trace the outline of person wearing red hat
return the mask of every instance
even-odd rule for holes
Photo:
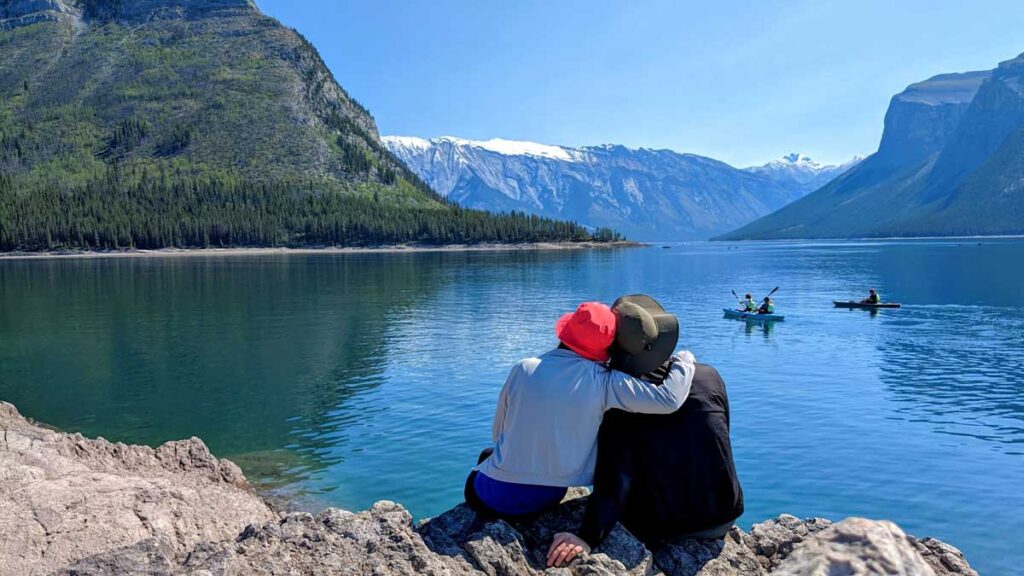
[[[580,305],[575,313],[567,313],[560,317],[555,326],[555,332],[561,343],[584,358],[599,362],[606,362],[610,357],[610,350],[615,338],[617,323],[617,318],[611,308],[601,303],[593,302],[588,302]]]
[[[492,428],[493,448],[484,451],[477,466],[466,481],[465,501],[478,513],[487,517],[518,519],[529,518],[559,503],[569,487],[592,485],[597,451],[597,435],[604,413],[614,408],[631,412],[666,414],[676,411],[686,400],[695,370],[695,358],[688,352],[675,354],[663,384],[658,386],[609,368],[607,364],[619,321],[615,312],[604,303],[586,302],[557,321],[554,329],[561,346],[537,357],[524,359],[513,367],[500,393]],[[648,317],[643,325],[649,333],[649,344],[655,342],[660,325]],[[667,360],[672,351],[670,347],[659,362]]]

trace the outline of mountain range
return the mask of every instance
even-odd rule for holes
[[[590,238],[590,233],[576,225],[535,218],[492,215],[461,209],[441,198],[382,145],[373,116],[338,84],[314,47],[299,34],[260,12],[252,0],[0,0],[0,250],[237,245],[282,245],[554,240]]]
[[[516,211],[575,221],[590,227],[610,227],[638,240],[677,240],[704,239],[733,229],[792,202],[855,165],[859,158],[841,166],[821,165],[798,153],[764,165],[742,170],[710,158],[667,150],[633,149],[617,145],[569,147],[499,139],[475,141],[451,137],[428,139],[402,136],[385,136],[382,143],[441,195],[466,207],[499,212]]]
[[[877,152],[843,175],[804,198],[720,238],[729,239],[835,238],[1024,234],[1024,55],[1000,64],[993,70],[938,75],[910,86],[892,98],[885,120],[883,135]]]

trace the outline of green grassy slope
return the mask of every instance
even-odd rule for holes
[[[352,183],[395,184],[401,165],[379,148],[375,125],[369,114],[338,87],[312,47],[297,34],[252,10],[240,10],[221,15],[196,19],[176,18],[144,23],[109,21],[74,21],[42,22],[0,33],[0,78],[2,153],[0,165],[34,182],[57,175],[68,182],[85,178],[114,164],[187,166],[202,171],[228,171],[256,179],[312,179],[350,189]],[[389,185],[380,191],[395,194],[404,189]]]

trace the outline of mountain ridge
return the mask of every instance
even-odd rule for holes
[[[471,140],[450,136],[429,139],[406,136],[383,136],[381,142],[441,195],[464,206],[501,212],[518,211],[573,220],[588,226],[610,226],[637,240],[703,239],[760,216],[800,197],[808,190],[807,180],[789,173],[762,167],[740,169],[712,158],[664,149],[634,148],[614,144],[574,147],[501,139]],[[834,170],[832,166],[806,165],[817,177],[815,170]]]
[[[878,150],[853,169],[812,194],[754,222],[718,237],[725,240],[762,239],[1010,235],[1024,233],[1024,191],[1020,177],[1024,167],[1024,55],[1004,62],[993,70],[938,75],[911,85],[891,99]]]
[[[819,188],[863,161],[865,157],[858,155],[840,164],[822,164],[803,154],[794,152],[759,166],[752,166],[744,169],[753,173],[763,175],[777,181],[809,193]]]

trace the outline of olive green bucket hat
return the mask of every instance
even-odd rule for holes
[[[667,312],[656,300],[646,295],[629,295],[620,298],[611,306],[617,317],[617,328],[615,341],[611,353],[611,367],[637,377],[650,373],[669,360],[677,345],[679,334],[679,326],[677,317]]]

